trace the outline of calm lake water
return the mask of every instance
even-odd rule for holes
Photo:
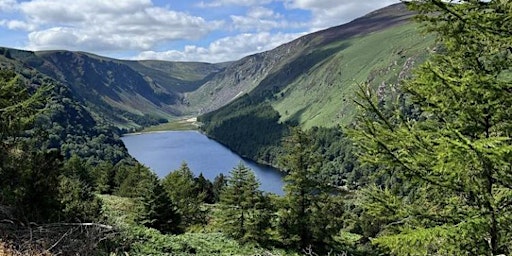
[[[196,131],[170,131],[168,132],[149,133],[134,135],[125,135],[122,139],[130,154],[140,162],[153,170],[158,176],[162,178],[172,171],[178,169],[184,161],[185,161],[196,176],[202,173],[208,179],[213,180],[220,173],[228,174],[228,172],[242,162],[254,171],[261,184],[260,189],[265,191],[283,195],[283,175],[275,169],[265,166],[263,166],[242,158],[221,144]]]

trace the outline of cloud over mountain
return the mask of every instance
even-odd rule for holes
[[[108,1],[100,0],[28,0],[24,1],[8,0],[0,0],[0,32],[3,36],[0,40],[0,45],[33,50],[43,50],[58,49],[84,51],[120,58],[153,58],[171,60],[204,61],[213,62],[235,60],[249,54],[271,49],[308,32],[344,23],[375,9],[397,2],[397,0],[369,0],[365,1],[349,0],[197,0],[183,1],[141,0]]]

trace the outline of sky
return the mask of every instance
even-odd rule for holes
[[[197,61],[215,63],[236,60],[248,55],[272,49],[308,33],[343,24],[377,9],[399,2],[398,0],[27,0],[23,1],[11,0],[0,0],[0,46],[29,50],[60,50],[83,51],[119,59],[154,59],[174,61]]]

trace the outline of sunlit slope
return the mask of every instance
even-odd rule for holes
[[[306,71],[273,97],[272,106],[280,113],[282,121],[296,121],[305,128],[316,126],[330,127],[339,124],[344,125],[351,122],[356,112],[356,107],[354,101],[358,85],[368,83],[382,91],[392,90],[397,83],[399,77],[403,78],[411,73],[411,68],[424,60],[429,46],[433,44],[433,38],[422,35],[418,30],[418,26],[412,22],[384,30],[332,43],[317,50],[318,53],[329,51],[334,53]]]
[[[273,94],[287,87],[309,72],[316,72],[315,68],[326,63],[331,57],[350,45],[350,39],[360,37],[374,33],[384,31],[402,24],[409,23],[414,14],[408,10],[404,4],[395,4],[368,14],[345,24],[308,34],[271,50],[245,57],[228,65],[225,70],[216,74],[197,90],[186,94],[186,100],[199,110],[200,115],[217,109],[236,99],[247,93],[255,96],[254,101],[265,101]]]

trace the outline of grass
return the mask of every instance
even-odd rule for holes
[[[108,224],[113,225],[119,229],[119,234],[122,246],[117,246],[120,248],[110,248],[116,250],[117,254],[113,252],[109,255],[218,255],[298,255],[294,253],[290,254],[283,250],[275,249],[267,250],[253,244],[241,244],[237,241],[228,237],[221,233],[209,231],[199,232],[189,232],[177,235],[170,235],[162,234],[157,230],[149,228],[136,224],[134,220],[137,207],[133,199],[109,195],[99,195],[103,204],[103,215]],[[207,228],[203,230],[211,230]]]
[[[170,122],[154,126],[148,127],[142,130],[141,132],[148,132],[169,131],[178,131],[193,130],[197,130],[199,126],[197,122],[196,118],[189,118],[185,119],[179,119],[170,121]]]
[[[374,89],[383,84],[389,89],[390,85],[397,83],[398,75],[402,70],[409,72],[405,67],[410,58],[416,60],[415,66],[424,59],[428,47],[433,44],[432,38],[423,36],[419,32],[416,24],[410,23],[370,34],[333,43],[319,50],[327,50],[333,48],[337,48],[342,44],[347,46],[306,71],[282,91],[284,96],[279,98],[271,104],[280,113],[283,120],[297,120],[305,129],[315,126],[333,127],[339,124],[344,125],[351,123],[357,111],[354,101],[359,84],[369,83]]]

